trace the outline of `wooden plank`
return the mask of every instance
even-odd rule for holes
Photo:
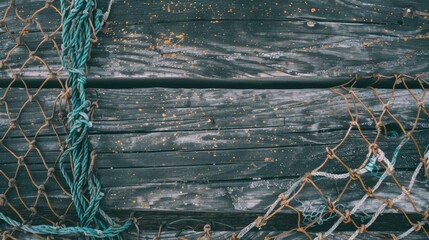
[[[265,212],[267,206],[273,202],[279,193],[286,191],[295,180],[290,178],[280,180],[244,181],[198,184],[193,183],[183,184],[143,184],[139,187],[104,188],[105,197],[103,201],[103,208],[120,218],[126,218],[133,212],[140,222],[143,229],[156,229],[164,222],[173,222],[180,219],[185,226],[198,226],[199,221],[217,221],[238,228],[243,227]],[[384,231],[394,218],[397,224],[396,231],[406,231],[410,226],[402,213],[397,212],[391,209],[387,209],[372,227],[371,231]],[[318,192],[311,187],[307,187],[296,197],[300,201],[294,200],[290,204],[303,212],[306,207],[316,207],[326,205]],[[419,176],[416,182],[411,195],[417,209],[424,211],[428,204],[427,193],[428,183],[423,176]],[[273,227],[280,230],[296,227],[297,219],[295,212],[289,209],[285,209],[269,222],[268,228]],[[356,200],[361,198],[364,194],[357,181],[353,181],[343,198],[337,203],[346,209],[351,209],[355,204]],[[327,196],[334,198],[339,194],[346,181],[338,181],[323,179],[318,180],[314,179],[316,183]],[[364,207],[351,217],[358,222],[367,221],[367,216],[374,213],[381,202],[369,197]],[[402,193],[392,179],[388,178],[376,193],[379,197],[392,198]],[[50,191],[49,195],[51,202],[56,210],[61,213],[70,201],[64,195],[57,191]],[[403,208],[414,222],[420,219],[421,215],[415,214],[411,205],[405,197],[393,206]],[[408,184],[412,172],[395,172],[396,176],[402,184]],[[325,231],[332,225],[332,221],[311,229],[314,231]],[[365,183],[369,186],[374,185],[378,178],[368,175],[365,179]],[[41,199],[38,205],[39,212],[43,217],[46,203]],[[23,197],[25,202],[33,202],[36,195]],[[342,225],[339,231],[350,230],[351,226]],[[19,202],[10,197],[10,202],[19,207]],[[184,219],[195,219],[196,221],[188,221]]]
[[[165,2],[153,1],[143,3],[137,0],[129,0],[112,10],[111,19],[105,34],[100,36],[100,44],[92,50],[94,57],[90,65],[90,85],[103,87],[107,83],[122,87],[127,86],[161,85],[190,86],[236,86],[267,87],[297,86],[296,83],[311,83],[304,86],[314,86],[319,83],[327,85],[337,84],[345,81],[355,74],[370,75],[374,73],[398,73],[421,74],[428,73],[428,66],[422,63],[428,62],[427,41],[427,25],[423,16],[404,17],[404,10],[410,8],[413,13],[424,12],[429,9],[429,5],[421,1],[415,1],[405,4],[399,1],[391,1],[386,7],[384,3],[370,3],[357,6],[345,1],[328,2],[310,1],[303,3],[280,3],[276,5],[276,1],[266,1],[255,3],[243,3],[239,1],[222,1],[215,3],[208,1],[175,1]],[[24,70],[24,75],[31,84],[32,79],[44,79],[47,75],[47,70],[39,65],[38,61],[31,61]],[[53,48],[52,44],[43,44],[36,54],[46,59],[54,70],[59,68],[58,54]],[[16,69],[28,57],[28,50],[23,46],[6,65]],[[30,32],[21,39],[31,49],[35,49],[43,36],[38,33]],[[16,38],[4,37],[0,45],[3,52],[12,47]],[[1,78],[9,78],[10,72],[3,69],[0,73]],[[52,10],[41,16],[54,15],[59,15]],[[34,8],[42,3],[35,1]]]
[[[227,219],[226,223],[244,226],[262,213],[278,194],[286,190],[294,179],[311,170],[322,162],[326,153],[325,148],[337,144],[351,123],[342,99],[327,90],[304,89],[300,90],[243,90],[221,89],[156,89],[91,89],[87,91],[92,100],[98,100],[99,107],[94,114],[94,127],[91,131],[91,143],[98,153],[97,168],[106,196],[102,205],[116,216],[128,216],[133,210],[146,217],[142,225],[155,230],[162,221],[172,221],[179,218],[199,216],[216,220]],[[36,129],[45,122],[35,106],[38,102],[47,112],[51,112],[58,89],[44,89],[25,110],[17,123],[31,136],[31,127]],[[345,145],[336,152],[350,166],[356,167],[361,164],[367,153],[367,145],[361,141],[357,131],[353,129]],[[398,89],[390,109],[409,130],[416,116],[416,105],[406,90]],[[419,161],[414,146],[409,142],[403,148],[395,166],[401,183],[406,184],[411,174],[409,170],[415,168]],[[47,131],[37,136],[35,145],[42,153],[49,167],[54,167],[60,148],[54,133]],[[33,149],[25,161],[33,178],[39,184],[46,179],[47,171],[38,154]],[[22,197],[29,203],[34,202],[37,195],[37,188],[29,183],[30,179],[26,170],[21,168],[16,179]],[[28,143],[15,127],[2,142],[3,146],[9,147],[22,156],[28,148]],[[50,180],[45,187],[54,207],[60,212],[70,203],[70,199],[61,192],[54,181]],[[12,89],[5,99],[13,116],[28,97],[23,89]],[[420,175],[412,194],[419,209],[426,207],[428,183]],[[428,119],[422,116],[414,135],[422,150],[427,145]],[[382,107],[367,89],[357,89],[356,93],[374,112],[377,117]],[[9,177],[14,174],[17,166],[15,158],[1,148],[2,169]],[[390,158],[401,139],[382,135],[378,145]],[[366,137],[374,138],[374,125],[362,109],[359,109],[359,122]],[[316,182],[330,196],[336,196],[345,182],[320,180]],[[350,207],[363,193],[355,182],[342,203]],[[292,213],[287,213],[273,222],[274,226],[285,228],[297,223]],[[391,197],[398,193],[391,180],[379,189],[382,196]],[[314,189],[309,190],[299,198],[301,202],[321,199]],[[332,172],[345,172],[338,163],[333,161],[326,167]],[[399,215],[395,213],[386,213],[380,229]],[[5,131],[9,127],[6,115],[1,113],[1,130]],[[410,213],[414,211],[405,200],[397,204]],[[377,89],[383,99],[388,99],[391,90]],[[377,178],[369,174],[365,178],[366,184],[373,185]],[[370,201],[365,212],[370,213],[377,201]],[[11,202],[17,203],[16,195],[12,192],[7,195]],[[47,207],[42,198],[39,203],[40,213]],[[61,123],[53,118],[53,126],[61,129]],[[1,179],[0,189],[5,189],[7,182]],[[290,219],[290,223],[285,223],[284,218]],[[30,94],[36,89],[29,89]],[[57,171],[58,179],[62,179]]]
[[[344,99],[331,91],[318,89],[289,90],[215,89],[185,89],[152,88],[148,89],[88,89],[87,93],[91,101],[99,103],[94,115],[92,133],[145,133],[168,132],[192,132],[196,133],[207,130],[243,130],[256,131],[263,128],[279,128],[286,133],[315,132],[327,132],[335,130],[346,130],[350,124],[350,118]],[[39,127],[45,123],[45,118],[41,113],[42,108],[47,117],[53,115],[52,124],[61,134],[62,125],[58,117],[59,109],[53,109],[59,89],[44,89],[36,94],[36,89],[28,89],[29,94],[23,89],[17,89],[13,88],[3,97],[8,106],[10,118],[15,119],[25,102],[29,99],[28,95],[32,95],[34,100],[26,105],[16,123],[23,128],[28,136],[33,136]],[[412,127],[417,113],[417,104],[408,91],[403,89],[396,89],[390,108],[391,113],[408,129]],[[371,110],[377,118],[382,113],[382,105],[369,89],[356,89],[355,93]],[[362,107],[358,105],[360,127],[364,130],[374,130],[374,123],[371,117]],[[0,117],[0,132],[4,133],[9,127],[9,119],[3,104],[0,109],[3,113]],[[429,125],[427,117],[423,113],[417,125],[417,129],[427,129]],[[392,94],[391,90],[379,89],[376,91],[385,103]],[[38,136],[53,135],[47,126]],[[7,135],[11,137],[23,135],[14,129]],[[387,117],[382,120],[387,125],[394,123],[391,118]],[[417,97],[421,98],[423,90],[412,90]],[[428,103],[429,99],[427,94],[421,102]],[[0,89],[0,94],[5,95],[4,89]],[[66,110],[62,109],[62,116],[66,115]]]

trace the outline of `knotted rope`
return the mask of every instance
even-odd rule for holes
[[[100,207],[100,202],[104,195],[101,191],[101,185],[99,180],[94,173],[95,161],[95,154],[90,153],[90,146],[88,138],[88,129],[93,125],[89,120],[88,113],[90,110],[91,102],[87,100],[84,87],[87,80],[86,71],[86,64],[89,57],[92,41],[96,41],[96,35],[100,30],[104,22],[108,16],[108,12],[104,15],[101,10],[96,8],[96,0],[75,0],[68,6],[65,0],[61,0],[62,24],[63,29],[62,34],[63,41],[61,59],[63,67],[68,71],[69,75],[67,82],[68,89],[71,89],[71,110],[68,116],[68,135],[66,148],[60,159],[59,164],[60,169],[71,191],[72,197],[81,226],[87,228],[94,224],[103,230],[107,230],[109,226],[115,225],[115,223]],[[69,173],[65,170],[64,161],[70,155],[73,167],[73,176],[69,176]],[[121,229],[124,230],[131,225],[131,221],[127,221]]]

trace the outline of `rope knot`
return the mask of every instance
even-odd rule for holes
[[[23,166],[25,162],[24,160],[26,159],[22,156],[19,156],[17,159],[18,164],[19,166]]]
[[[410,193],[403,185],[401,189],[403,193],[409,196],[410,194]]]
[[[227,239],[229,240],[239,240],[236,233],[234,233],[230,236],[231,237]]]
[[[335,205],[328,197],[328,211],[332,213],[335,213],[336,212],[335,209],[336,211],[335,206]]]
[[[29,210],[31,212],[30,217],[31,218],[35,217],[37,215],[37,211],[35,207],[30,207]]]
[[[346,209],[343,216],[343,222],[347,224],[351,221],[350,215],[350,211],[347,209]]]
[[[0,194],[0,206],[4,206],[3,207],[7,205],[7,198],[5,194]]]
[[[389,110],[389,105],[387,104],[382,104],[382,109],[386,111]]]
[[[368,186],[365,190],[367,195],[371,197],[375,196],[374,195],[372,189],[369,187]]]
[[[309,183],[312,175],[310,175],[312,174],[308,172],[306,173],[305,174],[302,181],[305,183]]]
[[[334,152],[331,148],[327,147],[326,146],[326,150],[328,154],[328,156],[327,154],[328,159],[333,159],[335,157],[335,153]]]
[[[10,178],[8,181],[8,187],[11,188],[15,187],[16,185],[16,179],[14,178]]]
[[[387,206],[388,208],[392,208],[393,207],[393,203],[392,199],[387,199]]]
[[[360,224],[362,225],[358,228],[359,233],[362,234],[365,230],[366,229],[364,224]]]
[[[45,188],[44,184],[42,184],[37,187],[38,191],[38,194],[43,194],[45,190]]]
[[[417,233],[420,229],[421,231],[422,226],[423,226],[421,222],[416,222],[418,223],[414,224],[415,230]]]
[[[33,140],[29,142],[29,149],[33,149],[35,146],[36,141],[34,140]]]
[[[55,169],[51,167],[51,168],[48,169],[47,175],[48,177],[52,177],[54,175]]]
[[[263,216],[259,216],[255,221],[255,226],[258,228],[260,228],[266,225],[266,220]]]

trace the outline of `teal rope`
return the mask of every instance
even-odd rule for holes
[[[88,128],[92,126],[88,116],[89,109],[91,102],[86,99],[85,88],[86,78],[86,65],[91,45],[91,35],[99,32],[105,19],[101,10],[97,9],[95,0],[73,0],[69,6],[65,0],[60,0],[62,16],[62,35],[63,41],[61,58],[62,64],[69,74],[67,85],[71,92],[71,111],[68,116],[68,136],[65,150],[59,159],[59,167],[69,187],[81,226],[71,227],[58,227],[46,225],[28,225],[22,224],[6,216],[0,212],[0,218],[7,223],[24,231],[36,234],[46,234],[66,236],[84,236],[88,239],[98,238],[123,239],[120,235],[132,224],[131,220],[126,221],[123,225],[119,225],[100,208],[100,202],[104,195],[101,191],[101,184],[94,172],[94,162],[91,162],[90,151],[90,146],[88,138]],[[70,157],[73,164],[73,175],[69,176],[64,166],[65,160]],[[90,29],[92,21],[94,29]]]

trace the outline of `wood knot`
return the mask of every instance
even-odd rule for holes
[[[308,27],[312,27],[311,28],[316,26],[318,24],[314,21],[310,20],[311,21],[307,21],[307,23],[306,23]]]

